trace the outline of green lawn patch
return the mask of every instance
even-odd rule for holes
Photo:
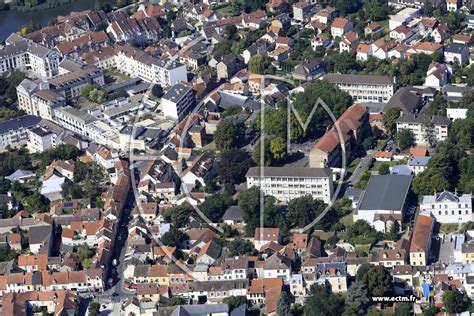
[[[452,233],[457,231],[459,226],[458,224],[452,223],[445,224],[447,223],[443,224],[441,224],[440,231],[446,234]]]

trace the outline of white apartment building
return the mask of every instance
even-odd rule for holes
[[[54,115],[54,110],[57,108],[65,105],[66,101],[64,97],[53,91],[44,87],[48,84],[42,82],[40,83],[36,83],[28,79],[24,79],[16,88],[19,108],[28,114],[40,116],[53,121]]]
[[[195,97],[194,90],[187,86],[181,83],[177,83],[171,87],[168,91],[162,98],[162,103],[163,113],[165,116],[180,120],[184,118],[192,109],[195,104]]]
[[[409,114],[403,113],[397,120],[397,131],[404,129],[410,130],[412,133],[414,142],[418,145],[432,145],[446,139],[448,135],[448,129],[451,122],[449,118],[443,116],[416,114]]]
[[[267,195],[271,195],[283,202],[287,202],[293,199],[307,195],[311,195],[313,198],[322,200],[325,203],[329,203],[333,193],[333,182],[331,169],[327,168],[309,168],[287,167],[251,167],[246,175],[247,183],[247,187],[257,186]]]
[[[93,124],[96,120],[96,118],[75,108],[67,106],[55,110],[55,122],[63,127],[76,133],[84,136],[89,137],[89,125]]]
[[[348,93],[353,98],[354,102],[378,102],[387,103],[394,94],[396,86],[396,81],[386,76],[356,75],[336,74],[328,74],[322,78],[332,83],[342,90]]]
[[[32,128],[38,124],[41,120],[40,116],[27,115],[5,121],[0,123],[0,151],[4,151],[8,147],[18,147],[27,144],[28,140],[28,130]]]
[[[175,60],[161,60],[143,51],[125,44],[119,51],[116,57],[116,66],[118,70],[132,77],[139,77],[146,82],[157,83],[164,87],[171,86],[182,81],[187,82],[187,71],[185,65]]]
[[[187,73],[186,66],[179,62],[171,60],[158,60],[153,63],[154,80],[151,82],[157,83],[164,87],[171,86],[182,81],[187,82]]]
[[[30,153],[39,153],[54,147],[56,147],[57,143],[57,135],[52,131],[46,128],[38,126],[28,130],[28,138],[27,147]]]
[[[473,220],[472,204],[472,194],[463,194],[461,195],[447,191],[443,191],[434,195],[424,195],[420,207],[422,214],[430,215],[435,218],[437,222],[444,223],[455,223],[471,221]]]
[[[23,71],[30,71],[34,73],[38,76],[45,79],[50,78],[56,74],[60,58],[59,53],[55,51],[40,45],[14,34],[12,34],[6,41],[7,45],[0,49],[0,74],[16,69]]]

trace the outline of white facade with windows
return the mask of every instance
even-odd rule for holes
[[[247,182],[247,187],[257,186],[267,195],[271,195],[280,201],[284,202],[288,202],[293,199],[307,195],[311,195],[315,199],[319,199],[326,203],[330,202],[333,192],[333,186],[332,173],[331,169],[325,168],[304,168],[266,167],[262,168],[258,167],[254,167],[249,169],[246,176]]]
[[[58,52],[57,52],[14,34],[12,34],[6,41],[7,45],[1,48],[0,49],[0,74],[13,70],[31,71],[41,78],[45,79],[50,78],[57,73],[60,57]]]
[[[403,130],[403,129],[410,130],[412,134],[414,142],[418,145],[431,145],[437,142],[444,141],[448,136],[448,129],[451,122],[449,118],[442,116],[433,116],[418,114],[403,114],[397,121],[397,132]]]
[[[383,76],[359,75],[329,74],[322,78],[336,85],[340,89],[348,93],[353,98],[354,102],[378,102],[387,103],[394,94],[396,85],[394,80],[389,77]]]
[[[472,221],[473,219],[472,204],[472,194],[467,194],[459,195],[455,193],[446,191],[433,195],[424,195],[420,207],[420,211],[424,214],[430,215],[436,219],[437,222],[444,223],[454,223]]]
[[[192,109],[195,103],[195,99],[194,90],[189,87],[179,83],[171,87],[171,88],[162,98],[162,103],[163,113],[165,116],[180,120],[184,118]]]

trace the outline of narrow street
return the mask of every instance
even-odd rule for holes
[[[373,152],[369,151],[366,156],[361,159],[359,163],[354,170],[352,174],[349,178],[348,184],[351,186],[358,182],[359,179],[362,172],[373,158]]]

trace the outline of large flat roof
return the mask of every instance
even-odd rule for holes
[[[398,211],[402,210],[412,179],[412,175],[397,175],[392,174],[388,175],[375,175],[371,176],[366,190],[359,205],[359,210],[377,210]]]

